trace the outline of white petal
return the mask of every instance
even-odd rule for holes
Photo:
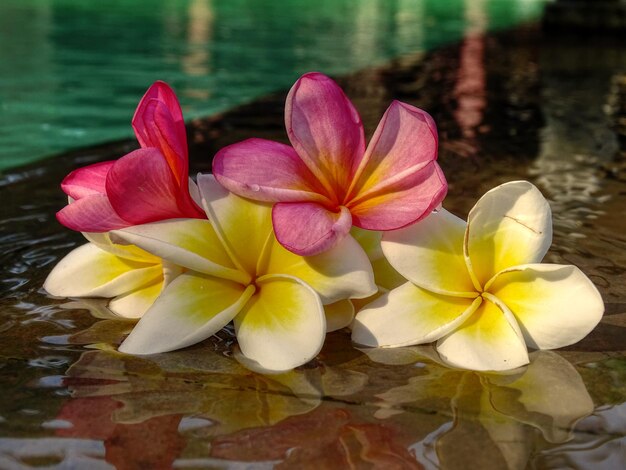
[[[162,277],[162,268],[160,264],[148,264],[115,256],[90,243],[73,250],[56,265],[48,276],[44,284],[44,289],[52,295],[62,297],[115,297],[151,283],[155,280]]]
[[[515,267],[498,274],[488,290],[506,304],[518,321],[527,344],[533,348],[546,349],[560,348],[577,342],[583,338],[600,322],[604,309],[604,303],[596,287],[577,267],[569,265],[535,264]]]
[[[381,246],[382,232],[378,231],[374,231],[358,228],[360,227],[353,226],[350,232],[351,236],[359,243],[366,253],[369,259],[373,261],[384,257]]]
[[[538,189],[527,181],[515,181],[498,186],[485,194],[469,213],[466,237],[465,253],[471,272],[475,273],[477,282],[483,287],[492,276],[504,269],[524,264],[540,262],[551,245],[552,235],[552,223],[550,206]]]
[[[141,262],[158,263],[161,261],[159,257],[151,254],[134,245],[114,243],[111,239],[111,232],[95,233],[89,233],[83,232],[83,234],[87,240],[96,245],[103,250],[122,258],[125,258]]]
[[[326,331],[329,332],[335,331],[349,326],[353,321],[355,314],[355,310],[354,306],[350,300],[344,299],[324,306],[326,321]]]
[[[121,317],[136,319],[141,318],[144,314],[153,304],[161,292],[163,287],[163,283],[160,279],[155,282],[137,289],[129,293],[117,297],[109,303],[110,310]]]
[[[242,353],[265,369],[276,371],[292,369],[307,362],[317,355],[323,345],[326,329],[324,310],[319,297],[313,289],[299,279],[287,276],[268,275],[256,280],[258,290],[246,305],[244,309],[235,319],[237,337]]]
[[[481,301],[480,297],[473,299],[435,294],[416,286],[411,283],[407,283],[380,297],[360,311],[357,315],[353,324],[352,340],[358,344],[381,347],[393,347],[427,343],[436,340],[456,328],[466,320],[479,306]]]
[[[371,265],[369,260],[361,247],[349,234],[341,240],[338,245],[325,252],[315,256],[303,257],[290,252],[280,245],[273,236],[269,247],[266,268],[261,267],[261,272],[272,274],[285,274],[299,278],[311,286],[320,296],[324,304],[332,303],[342,299],[353,298],[365,298],[377,292]]]
[[[256,273],[258,261],[263,259],[264,249],[272,232],[271,209],[271,204],[254,202],[237,196],[229,192],[218,183],[212,175],[198,174],[198,184],[203,202],[203,207],[234,262],[243,270],[254,276]]]
[[[134,226],[111,232],[114,236],[178,265],[196,271],[247,284],[251,278],[236,268],[212,226],[210,221],[198,219],[172,219],[152,223]]]
[[[176,350],[200,342],[220,330],[240,311],[254,292],[253,285],[246,288],[234,282],[192,272],[188,272],[177,277],[163,292],[142,318],[119,348],[121,352],[132,354],[150,354]]]
[[[476,290],[467,269],[463,253],[463,242],[466,225],[464,221],[445,210],[441,209],[418,222],[405,228],[387,232],[383,235],[382,248],[386,257],[395,269],[414,284],[436,293],[459,296],[476,297]]]
[[[510,312],[501,304],[497,305],[491,301],[483,301],[480,307],[457,329],[438,341],[436,348],[442,359],[452,366],[475,370],[492,370],[496,371],[513,369],[528,363],[528,356],[525,344]]]

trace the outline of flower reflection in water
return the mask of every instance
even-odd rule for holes
[[[559,354],[543,351],[531,354],[531,363],[526,367],[499,374],[460,370],[442,366],[431,347],[414,347],[355,351],[345,350],[346,332],[331,333],[319,357],[308,366],[274,376],[252,372],[230,357],[234,342],[233,332],[224,331],[195,347],[171,353],[137,357],[123,355],[109,350],[128,332],[129,324],[105,319],[71,338],[70,343],[89,344],[102,341],[102,330],[108,330],[107,342],[86,353],[68,370],[65,382],[73,395],[55,418],[72,425],[56,431],[58,437],[88,439],[104,443],[104,460],[121,468],[168,468],[172,466],[220,467],[243,462],[270,468],[342,468],[371,466],[375,468],[467,468],[469,460],[475,468],[522,469],[528,466],[578,461],[590,458],[621,445],[619,439],[597,444],[589,438],[602,415],[600,407],[593,416],[594,405],[576,368]],[[603,370],[593,369],[599,384],[604,380]],[[595,385],[591,392],[601,404],[611,401],[597,396]],[[600,423],[602,437],[611,428]]]
[[[290,417],[308,413],[320,405],[323,396],[339,397],[355,393],[362,389],[368,379],[361,373],[322,365],[269,376],[253,373],[225,354],[234,338],[226,331],[199,346],[180,351],[141,357],[130,356],[107,350],[86,351],[67,372],[65,382],[73,397],[60,410],[56,419],[71,423],[71,427],[57,431],[58,436],[102,440],[106,450],[105,460],[119,468],[169,468],[176,459],[186,459],[186,452],[195,457],[209,458],[207,443],[217,436],[228,435],[243,429],[269,427]],[[90,329],[72,337],[71,342],[86,343],[100,340],[99,331],[103,328],[118,333],[111,333],[107,339],[115,344],[128,329],[127,323],[104,320],[93,325]]]
[[[432,349],[424,347],[410,347],[397,349],[374,349],[365,351],[372,360],[386,364],[415,364],[423,367],[424,373],[410,378],[407,384],[392,388],[377,395],[379,409],[375,415],[382,419],[390,418],[416,407],[440,408],[439,412],[445,414],[451,413],[451,419],[411,446],[419,461],[427,468],[467,468],[467,459],[471,458],[476,468],[525,468],[541,444],[535,430],[539,430],[547,443],[562,443],[571,439],[571,431],[577,422],[593,412],[593,403],[579,374],[571,364],[554,352],[539,351],[531,355],[531,363],[526,367],[500,374],[473,372],[448,368],[432,361],[436,356]]]

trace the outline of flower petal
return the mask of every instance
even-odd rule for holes
[[[59,211],[56,215],[57,220],[63,225],[73,230],[83,232],[104,232],[128,226],[130,223],[122,219],[115,211],[106,195],[102,194],[92,194],[76,200],[72,202]]]
[[[303,202],[305,203],[276,203],[272,210],[272,219],[275,233],[279,243],[292,252],[304,256],[309,256],[321,253],[337,245],[349,232],[352,225],[352,219],[349,211],[343,205],[338,212],[333,212],[316,203]]]
[[[353,226],[351,230],[351,234],[357,241],[365,251],[371,263],[376,285],[386,290],[392,289],[405,283],[406,279],[396,271],[385,257],[381,247],[382,232],[366,230]]]
[[[200,174],[198,178],[198,184],[205,210],[219,237],[233,261],[239,268],[255,277],[259,260],[263,258],[263,253],[272,232],[271,215],[271,206],[267,204],[257,203],[237,196],[231,193],[219,184],[212,175]]]
[[[96,245],[103,250],[108,252],[116,256],[140,262],[155,264],[161,263],[161,258],[151,254],[134,245],[114,243],[111,239],[112,232],[101,232],[97,233],[83,232],[83,236],[90,242]]]
[[[538,189],[527,181],[514,181],[499,186],[486,193],[476,204],[469,214],[467,228],[465,253],[470,270],[474,272],[480,285],[484,286],[492,276],[504,269],[524,264],[540,262],[550,246],[552,237],[552,226],[550,206]]]
[[[132,354],[151,354],[175,350],[200,342],[218,331],[234,318],[255,291],[253,285],[246,288],[236,283],[193,272],[189,272],[180,275],[172,281],[142,318],[119,348],[121,352]]]
[[[405,284],[383,295],[359,311],[353,324],[352,340],[359,344],[378,347],[393,347],[429,343],[442,337],[459,326],[477,309],[481,302],[480,297],[474,299],[446,296],[435,294],[409,283]]]
[[[180,186],[187,181],[188,173],[187,145],[186,132],[181,109],[177,98],[172,89],[165,82],[157,81],[147,91],[140,102],[132,119],[132,124],[137,138],[142,148],[158,148],[164,156],[176,180]]]
[[[182,193],[164,157],[158,150],[150,148],[136,150],[119,159],[109,172],[106,183],[107,194],[112,206],[117,214],[132,225],[136,225],[161,220],[180,217],[205,218],[204,214],[198,209],[194,209],[181,203]],[[185,178],[185,191],[188,191],[188,182]]]
[[[364,156],[360,163],[353,185],[353,192],[350,197],[387,187],[396,185],[399,180],[407,178],[413,173],[421,171],[428,162],[434,161],[437,157],[438,142],[436,125],[430,115],[424,111],[413,106],[394,100],[383,116],[368,146]]]
[[[483,301],[481,305],[466,321],[463,325],[438,341],[436,348],[442,359],[452,366],[475,370],[492,370],[497,371],[517,368],[529,362],[527,351],[520,332],[511,313],[501,304],[497,305],[491,301]]]
[[[306,363],[318,354],[324,342],[326,328],[324,311],[320,299],[313,289],[298,279],[287,276],[267,275],[257,280],[258,290],[235,320],[235,324],[238,342],[243,354],[257,363],[262,367],[271,370],[289,370]]]
[[[351,236],[346,236],[336,246],[321,254],[305,257],[291,253],[273,239],[270,249],[266,268],[261,271],[270,274],[286,274],[301,279],[313,288],[320,296],[325,305],[342,299],[353,298],[363,298],[374,294],[377,290],[374,280],[371,265],[366,255],[358,243]]]
[[[293,148],[284,144],[267,140],[254,138],[222,148],[215,156],[213,162],[213,173],[220,184],[237,195],[256,200],[273,202],[314,201],[322,203],[330,203],[329,199],[323,195],[324,190],[316,178],[300,158]]]
[[[115,256],[90,243],[81,246],[73,250],[56,265],[48,276],[44,284],[44,289],[52,295],[62,297],[114,297],[131,291],[151,283],[155,280],[162,277],[162,268],[160,264],[153,264],[143,263]]]
[[[510,309],[520,324],[526,343],[533,348],[546,349],[560,348],[577,342],[587,335],[601,320],[605,305],[595,286],[577,267],[568,265],[534,264],[515,267],[498,274],[488,289]]]
[[[69,196],[74,199],[79,199],[94,194],[106,194],[105,186],[106,176],[115,161],[107,161],[90,165],[73,171],[65,177],[61,184],[62,190]]]
[[[350,326],[355,316],[355,308],[351,301],[347,299],[344,299],[324,306],[326,321],[326,331],[329,332],[335,331]]]
[[[464,221],[444,209],[440,209],[417,223],[399,230],[385,232],[381,243],[384,254],[394,268],[411,282],[432,292],[443,294],[460,296],[475,297],[476,292],[466,267],[463,252],[463,239],[466,225]]]
[[[110,302],[108,306],[110,310],[121,317],[133,319],[141,318],[145,313],[153,304],[161,292],[163,287],[163,283],[161,279],[157,279],[156,281],[146,286],[143,286],[129,293],[117,297]]]
[[[112,232],[114,236],[178,265],[196,271],[247,284],[250,279],[247,275],[239,271],[231,260],[221,241],[218,237],[210,221],[195,219],[173,219],[153,223],[134,226]]]
[[[441,204],[447,192],[447,183],[440,167],[436,162],[430,162],[418,171],[411,173],[408,177],[399,180],[392,185],[386,186],[359,196],[351,201],[347,205],[351,212],[356,226],[370,230],[392,230],[400,228],[415,222],[425,217]]]
[[[293,146],[306,165],[316,176],[330,194],[334,194],[340,203],[347,190],[356,169],[364,153],[364,134],[360,116],[352,104],[335,82],[321,73],[314,72],[303,75],[292,87],[287,97],[285,109],[285,122],[288,135]]]

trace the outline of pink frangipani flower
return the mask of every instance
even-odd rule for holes
[[[117,160],[98,163],[75,170],[64,179],[61,186],[72,202],[56,214],[60,223],[71,229],[83,232],[104,232],[129,226],[173,218],[207,218],[204,213],[191,197],[190,190],[197,191],[194,183],[188,178],[188,158],[186,133],[181,109],[173,90],[165,82],[155,82],[146,93],[139,104],[132,121],[133,128],[141,147]]]
[[[215,156],[212,171],[222,185],[238,195],[256,200],[274,202],[272,217],[277,240],[288,250],[301,255],[314,255],[335,246],[354,226],[370,230],[394,230],[416,222],[430,213],[445,197],[448,185],[436,160],[438,143],[435,123],[427,113],[410,105],[395,101],[388,107],[366,150],[363,127],[358,112],[336,83],[324,75],[316,72],[303,75],[290,90],[286,101],[285,118],[287,132],[292,146],[261,139],[251,139],[225,147]]]

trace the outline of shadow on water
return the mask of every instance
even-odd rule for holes
[[[81,151],[5,174],[0,181],[0,252],[2,256],[0,330],[0,386],[5,398],[0,405],[0,467],[55,465],[90,468],[246,467],[244,462],[256,462],[255,468],[343,468],[370,465],[386,468],[467,468],[468,460],[477,468],[589,468],[615,468],[625,459],[626,345],[626,163],[623,102],[626,91],[626,52],[610,40],[549,37],[531,27],[493,35],[470,30],[462,43],[427,54],[403,56],[386,65],[341,77],[339,81],[359,109],[370,135],[391,99],[400,99],[429,110],[437,122],[440,136],[440,160],[451,186],[444,206],[463,218],[480,195],[497,184],[514,179],[529,179],[549,198],[554,216],[554,242],[546,261],[577,264],[596,283],[606,301],[606,314],[599,327],[583,341],[558,352],[535,353],[529,367],[502,376],[446,369],[436,362],[427,348],[406,348],[389,351],[358,351],[345,347],[350,339],[345,331],[330,334],[318,360],[287,374],[265,377],[246,370],[231,357],[232,332],[226,330],[202,344],[178,352],[139,358],[119,354],[113,351],[130,324],[90,316],[85,306],[47,298],[39,288],[54,263],[83,240],[54,222],[54,213],[65,203],[57,183],[74,167],[124,154],[135,144],[125,142]],[[189,123],[192,171],[209,171],[211,156],[223,146],[253,135],[285,141],[282,115],[285,92],[279,92],[221,115]]]

